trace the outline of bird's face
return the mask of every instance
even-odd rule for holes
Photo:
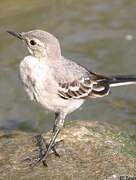
[[[57,57],[61,55],[59,42],[56,37],[55,37],[51,34],[47,32],[40,30],[34,30],[32,31],[27,32],[23,32],[17,33],[19,32],[8,31],[8,33],[24,41],[27,47],[30,54],[35,57],[40,58],[52,58]]]

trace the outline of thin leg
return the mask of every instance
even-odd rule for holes
[[[30,164],[32,168],[33,167],[36,166],[38,163],[42,161],[44,166],[47,166],[46,160],[51,150],[53,151],[56,156],[60,156],[59,155],[56,150],[54,146],[55,146],[55,140],[57,136],[59,133],[59,131],[56,131],[56,132],[52,138],[49,144],[46,143],[44,139],[41,135],[36,136],[37,142],[37,146],[38,144],[39,150],[40,150],[39,155],[35,162]]]
[[[42,157],[45,153],[48,148],[49,145],[47,143],[41,134],[35,136],[37,143],[38,148],[39,146],[39,152],[40,150],[39,154],[39,157]],[[55,147],[55,143],[53,147],[52,145],[52,150],[55,155],[58,156],[59,156],[59,155],[56,150]]]
[[[51,149],[52,149],[52,147],[54,144],[57,137],[60,132],[60,129],[58,129],[53,136],[50,142],[46,152],[42,160],[44,164],[45,163],[46,163],[47,158]]]
[[[34,166],[40,162],[41,160],[43,163],[43,165],[47,166],[46,161],[49,154],[51,150],[52,150],[57,153],[55,149],[54,150],[55,141],[63,126],[64,122],[65,114],[61,113],[56,113],[55,116],[56,116],[54,125],[53,130],[53,135],[50,141],[49,145],[46,146],[47,150],[43,152],[45,153],[41,155],[43,156],[39,158],[32,166]]]
[[[43,164],[45,161],[45,164],[50,151],[55,143],[55,141],[63,126],[64,122],[65,115],[62,113],[56,113],[55,116],[56,116],[54,125],[53,130],[53,137],[52,137],[47,150],[45,154],[43,160],[42,158]]]
[[[60,114],[61,113],[57,113],[56,111],[55,116],[55,120],[53,128],[53,132],[54,134],[57,127],[58,122]]]

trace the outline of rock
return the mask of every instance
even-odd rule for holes
[[[42,179],[51,180],[93,180],[97,179],[102,180],[106,180],[119,179],[120,175],[129,176],[136,176],[136,147],[135,138],[130,137],[123,132],[121,132],[116,128],[104,123],[93,122],[79,121],[81,122],[75,121],[72,122],[68,122],[63,130],[59,136],[58,140],[63,138],[63,141],[58,144],[56,148],[60,155],[60,158],[52,154],[48,157],[47,164],[48,162],[48,167],[44,167],[41,163],[34,167],[33,168],[29,166],[29,161],[24,161],[25,158],[29,157],[33,157],[38,153],[36,150],[36,142],[33,133],[27,133],[19,131],[12,131],[8,132],[2,131],[0,133],[0,179],[21,180],[44,180]],[[46,134],[44,136],[49,142],[50,132]]]

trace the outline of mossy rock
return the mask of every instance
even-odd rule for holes
[[[58,144],[56,148],[60,155],[60,157],[55,157],[54,153],[49,156],[47,161],[48,167],[44,167],[42,163],[40,163],[33,168],[29,166],[29,162],[23,160],[28,157],[33,157],[37,152],[36,142],[34,136],[36,135],[33,133],[27,133],[19,131],[0,131],[0,179],[21,180],[45,180],[93,180],[97,179],[102,180],[107,180],[118,179],[122,175],[132,176],[136,175],[136,145],[135,138],[129,137],[126,133],[122,132],[118,129],[108,124],[91,121],[76,121],[67,123],[59,136],[57,140],[62,139],[64,140]],[[49,140],[51,132],[44,134],[45,139]]]

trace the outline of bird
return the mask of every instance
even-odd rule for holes
[[[24,42],[29,52],[28,56],[24,57],[19,66],[20,74],[21,79],[25,90],[31,100],[38,103],[45,108],[55,113],[55,119],[51,138],[46,150],[39,159],[38,161],[43,162],[45,165],[51,150],[54,149],[55,142],[58,135],[63,127],[66,116],[74,111],[80,107],[84,103],[86,99],[97,98],[101,98],[110,94],[112,86],[114,87],[132,84],[136,84],[136,75],[126,75],[108,76],[102,75],[98,73],[93,72],[85,67],[72,60],[66,58],[62,56],[60,44],[59,40],[55,36],[48,32],[38,29],[25,32],[6,31],[11,35],[16,37]]]

